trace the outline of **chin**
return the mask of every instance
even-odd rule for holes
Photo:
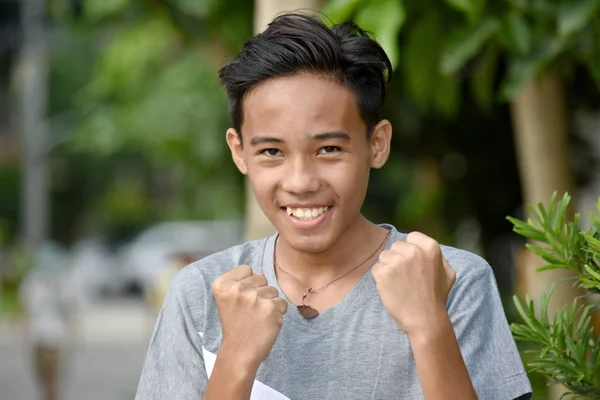
[[[329,240],[324,240],[323,238],[315,237],[298,237],[295,235],[292,237],[284,238],[289,245],[299,252],[310,254],[316,254],[323,253],[331,247],[331,244]]]
[[[278,229],[279,234],[281,239],[285,241],[287,245],[295,249],[296,251],[309,254],[317,254],[325,252],[334,245],[336,236],[330,227],[313,231],[302,232],[285,226],[284,229]]]

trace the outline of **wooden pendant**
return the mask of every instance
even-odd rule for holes
[[[320,313],[315,309],[309,306],[305,305],[298,305],[297,307],[302,316],[306,319],[311,319],[317,317]]]

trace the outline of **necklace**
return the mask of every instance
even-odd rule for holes
[[[320,314],[317,310],[305,304],[305,301],[308,296],[324,290],[332,284],[348,275],[350,273],[363,265],[373,257],[385,244],[391,232],[388,232],[385,236],[383,240],[375,250],[365,259],[363,261],[340,276],[319,288],[315,289],[308,287],[301,281],[290,273],[278,265],[276,259],[276,244],[274,247],[274,252],[273,259],[275,268],[289,276],[301,286],[305,291],[302,297],[301,302],[297,307],[302,316],[307,319],[311,319],[316,317]]]

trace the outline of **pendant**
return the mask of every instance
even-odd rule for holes
[[[304,304],[304,302],[308,295],[312,292],[312,288],[307,288],[305,293],[304,293],[301,301],[301,305],[298,305],[297,307],[302,316],[306,319],[310,319],[314,318],[319,315],[319,312],[315,309],[311,307]]]
[[[315,309],[309,306],[305,305],[298,305],[297,307],[302,316],[306,319],[311,319],[317,317],[320,313]]]

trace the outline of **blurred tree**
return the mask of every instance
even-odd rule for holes
[[[48,153],[47,148],[49,140],[46,122],[48,86],[48,39],[45,17],[46,11],[45,0],[31,0],[22,3],[20,12],[23,41],[18,63],[16,67],[19,72],[18,87],[20,106],[18,110],[22,157],[23,166],[22,203],[21,215],[23,240],[26,246],[34,253],[38,251],[40,246],[48,239],[49,228]]]
[[[120,236],[128,236],[154,220],[177,218],[230,218],[240,214],[243,202],[240,178],[229,160],[223,134],[228,125],[226,99],[218,83],[216,71],[222,61],[252,33],[252,2],[167,0],[161,1],[99,0],[71,1],[55,0],[50,3],[53,17],[57,22],[52,73],[52,124],[55,141],[54,154],[54,177],[56,197],[83,198],[79,204],[85,209],[71,223],[80,231],[114,230]],[[86,182],[84,176],[93,177]]]

